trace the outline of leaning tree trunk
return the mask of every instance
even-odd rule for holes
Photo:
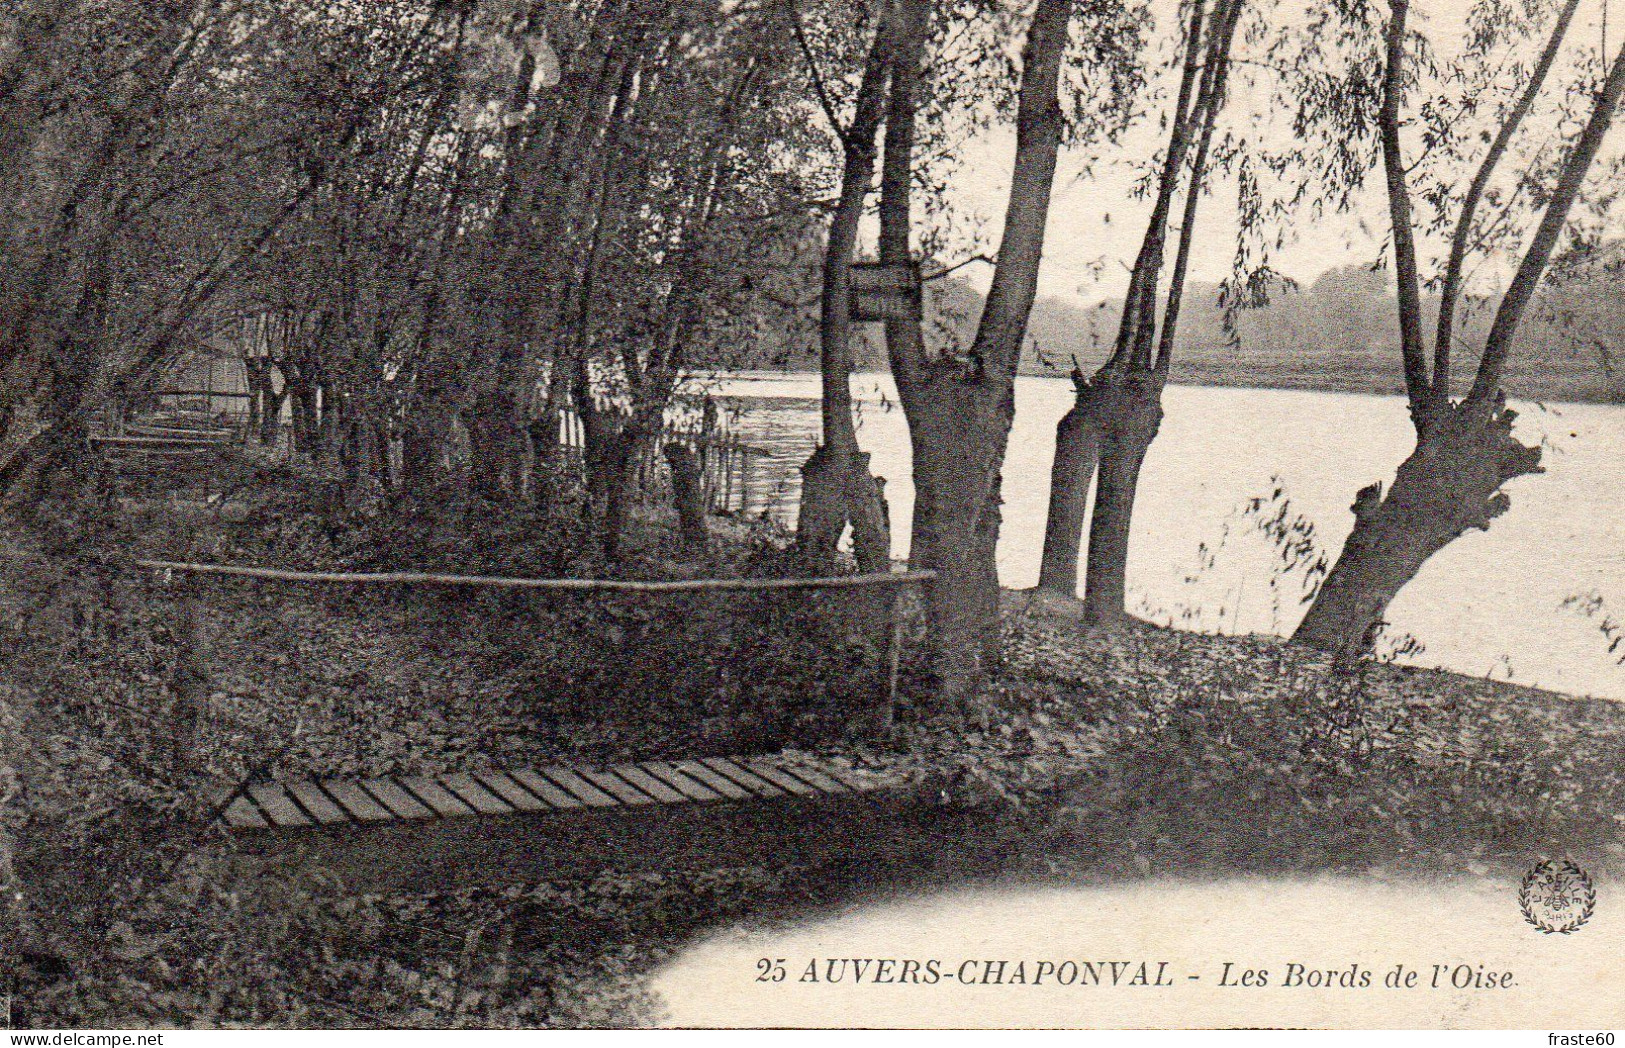
[[[1429,377],[1421,336],[1420,300],[1407,176],[1400,140],[1407,12],[1407,0],[1393,0],[1386,35],[1387,54],[1379,119],[1396,263],[1402,359],[1417,442],[1384,498],[1380,483],[1361,490],[1354,505],[1355,527],[1292,640],[1344,655],[1359,655],[1371,649],[1381,631],[1389,603],[1435,553],[1470,529],[1484,530],[1511,505],[1502,485],[1516,477],[1540,472],[1541,449],[1520,444],[1511,434],[1516,414],[1505,407],[1500,378],[1525,311],[1542,278],[1625,91],[1625,46],[1620,47],[1594,100],[1588,120],[1562,164],[1538,226],[1494,315],[1470,394],[1459,404],[1448,403],[1451,298],[1442,304],[1442,323],[1436,327],[1435,373]],[[1468,193],[1446,272],[1446,288],[1454,294],[1477,199],[1505,145],[1529,108],[1564,34],[1573,9],[1564,8],[1529,86],[1492,144]]]
[[[1360,491],[1352,508],[1357,520],[1337,562],[1293,636],[1293,640],[1341,655],[1360,655],[1370,650],[1382,629],[1388,605],[1431,556],[1470,529],[1484,530],[1511,505],[1501,485],[1517,477],[1541,472],[1541,449],[1520,444],[1510,433],[1516,414],[1499,403],[1488,409],[1469,403],[1437,410],[1384,497],[1380,482]]]

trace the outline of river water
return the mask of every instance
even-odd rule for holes
[[[1285,503],[1288,516],[1310,521],[1330,560],[1353,524],[1348,507],[1360,486],[1390,479],[1413,439],[1401,397],[1256,389],[1172,386],[1165,393],[1166,420],[1144,468],[1133,532],[1129,571],[1130,609],[1152,620],[1210,632],[1288,634],[1303,614],[1300,577],[1283,574],[1280,552],[1244,508],[1257,497],[1270,517]],[[1604,621],[1625,624],[1625,406],[1519,403],[1518,436],[1544,445],[1547,472],[1508,484],[1513,507],[1488,530],[1464,536],[1436,555],[1390,609],[1390,635],[1398,642],[1408,635],[1424,647],[1402,661],[1572,693],[1625,699],[1625,641],[1611,654]],[[730,376],[715,389],[739,408],[733,431],[768,454],[754,469],[750,508],[792,522],[799,483],[797,468],[817,441],[817,377],[773,373]],[[1018,380],[1016,420],[1004,473],[1004,522],[999,553],[1000,577],[1006,586],[1027,587],[1037,581],[1056,422],[1072,402],[1069,381],[1022,377]],[[912,497],[906,424],[888,376],[856,376],[860,440],[887,483],[897,556],[906,556]]]

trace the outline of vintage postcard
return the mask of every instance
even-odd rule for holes
[[[175,1030],[911,1029],[1536,1031],[1547,1046],[1612,1046],[1625,999],[1625,2],[1586,0],[6,0],[0,12],[0,1011],[12,1044],[159,1044]]]

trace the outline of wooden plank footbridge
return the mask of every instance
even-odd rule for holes
[[[833,859],[896,860],[923,854],[946,826],[936,805],[937,788],[899,775],[806,756],[752,754],[586,766],[472,770],[453,774],[316,779],[289,783],[247,781],[215,795],[212,810],[237,852],[262,869],[315,863],[355,890],[438,889],[460,885],[592,875],[602,870],[673,870],[773,863],[817,863]],[[893,597],[887,703],[895,700],[900,593],[935,576],[925,571],[805,579],[653,581],[504,578],[413,573],[349,574],[141,560],[139,566],[165,574],[311,584],[378,585],[418,584],[539,590],[656,593],[758,590],[888,589]]]

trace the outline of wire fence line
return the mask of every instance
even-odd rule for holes
[[[693,580],[531,579],[494,576],[407,572],[353,573],[291,570],[245,566],[142,559],[135,562],[138,567],[171,575],[175,574],[239,578],[311,584],[368,585],[425,585],[590,592],[666,593],[683,592],[816,590],[911,585],[935,580],[937,572],[927,569],[835,576],[782,579],[697,579]]]
[[[903,596],[908,588],[936,580],[938,573],[930,569],[783,579],[705,579],[683,580],[543,579],[416,572],[384,572],[362,573],[310,571],[177,561],[143,559],[133,562],[137,568],[160,573],[162,585],[177,584],[178,577],[199,582],[207,578],[248,580],[301,585],[372,586],[420,586],[585,593],[659,594],[857,590],[888,593],[876,622],[881,648],[881,688],[885,703],[882,721],[888,725],[896,711],[904,627]],[[199,615],[194,602],[201,594],[188,585],[184,630],[199,656],[204,642],[198,627]]]

